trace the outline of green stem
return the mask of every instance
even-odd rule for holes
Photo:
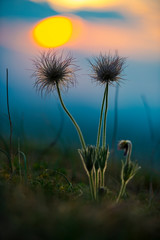
[[[103,187],[104,187],[104,170],[100,170],[100,186]]]
[[[95,190],[93,178],[93,171],[89,173],[89,177],[90,189],[92,197],[93,200],[97,199],[95,197]]]
[[[126,159],[127,163],[131,162],[130,161],[131,154],[132,150],[132,144],[129,140],[128,142],[128,149]]]
[[[99,186],[99,170],[96,170],[95,173],[95,198],[97,199],[98,192]]]
[[[65,106],[63,101],[61,95],[58,84],[56,85],[59,98],[62,106],[65,111],[71,120],[75,127],[78,133],[83,150],[84,149],[86,148],[86,145],[81,131],[80,128],[70,113]]]
[[[123,181],[121,185],[120,191],[118,196],[116,200],[116,203],[118,203],[121,197],[124,195],[126,187],[126,182]]]
[[[106,85],[106,93],[105,98],[106,96],[105,109],[104,117],[103,128],[103,133],[102,146],[105,147],[106,147],[106,121],[107,117],[108,103],[108,82]]]
[[[126,189],[126,187],[127,183],[125,181],[122,193],[122,198],[124,196]]]
[[[98,130],[97,139],[97,143],[96,146],[98,150],[100,143],[100,137],[101,131],[102,121],[103,111],[105,99],[107,88],[107,86],[105,89],[103,98],[102,103],[100,117]]]

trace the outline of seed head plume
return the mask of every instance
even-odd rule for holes
[[[107,54],[102,55],[100,52],[100,55],[97,57],[93,57],[93,61],[88,60],[92,69],[93,73],[94,74],[90,74],[91,78],[96,81],[97,81],[102,84],[106,84],[107,83],[113,85],[114,82],[119,83],[119,81],[123,79],[122,72],[124,70],[125,66],[126,58],[118,56],[117,51],[114,56],[109,55],[111,54],[105,55]]]
[[[34,72],[32,76],[36,78],[35,85],[36,88],[38,92],[43,93],[43,91],[47,94],[55,90],[56,88],[57,83],[59,87],[60,88],[67,88],[71,85],[74,85],[76,80],[75,73],[78,69],[78,68],[74,62],[75,59],[69,54],[64,57],[62,52],[60,56],[53,48],[49,50],[41,53],[39,57],[35,58],[33,61],[35,71]]]

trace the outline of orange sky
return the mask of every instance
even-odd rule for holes
[[[77,9],[82,8],[92,11],[98,11],[105,7],[109,12],[111,10],[119,12],[124,16],[125,20],[101,18],[83,19],[72,13],[68,13],[62,14],[67,16],[71,19],[73,26],[73,31],[72,38],[64,45],[61,47],[91,54],[103,51],[115,50],[116,49],[122,54],[136,58],[141,58],[145,59],[149,58],[155,59],[159,58],[160,50],[160,33],[159,29],[160,21],[159,9],[156,0],[129,0],[111,0],[113,1],[95,0],[90,1],[77,0],[75,4],[70,4],[76,1],[68,0],[46,0],[59,11],[64,10],[72,12]],[[31,32],[37,22],[18,21],[15,20],[11,22],[7,19],[3,19],[2,33],[0,41],[0,45],[19,51],[28,53],[32,53],[39,48],[33,40]],[[41,2],[44,0],[34,0],[34,2]]]

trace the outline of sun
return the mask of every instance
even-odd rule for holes
[[[41,46],[44,47],[48,48],[57,47],[62,45],[66,43],[71,38],[72,32],[72,23],[70,19],[66,17],[62,16],[53,16],[55,17],[51,17],[44,19],[41,21],[34,27],[33,32],[33,37],[36,43]]]

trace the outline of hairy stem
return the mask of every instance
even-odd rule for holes
[[[96,200],[95,192],[95,188],[93,178],[93,172],[92,170],[89,174],[89,177],[90,189],[93,201],[94,200]]]
[[[86,145],[81,131],[80,128],[75,120],[65,106],[61,96],[60,90],[58,84],[55,86],[57,86],[57,90],[60,101],[62,106],[64,110],[67,114],[71,120],[75,127],[78,133],[82,147],[84,150],[86,147]]]
[[[116,203],[118,203],[120,199],[123,195],[124,195],[126,187],[126,182],[123,181],[121,185],[121,186],[118,197],[117,196]]]
[[[105,89],[103,98],[102,103],[100,117],[98,131],[97,138],[97,142],[96,147],[99,148],[100,143],[100,139],[101,129],[102,123],[103,111],[105,100],[106,93],[107,89],[107,86]]]
[[[108,103],[108,84],[107,82],[106,89],[106,93],[105,98],[106,96],[105,101],[106,99],[105,104],[105,109],[104,118],[103,127],[103,131],[102,146],[105,147],[106,147],[106,121],[107,117]]]
[[[115,100],[114,113],[115,111],[114,116],[114,126],[113,131],[112,142],[113,158],[114,160],[115,152],[116,139],[117,135],[118,121],[118,100],[119,90],[119,86],[117,83],[115,96]]]
[[[99,170],[96,170],[95,173],[95,198],[97,199],[98,192],[99,186]]]
[[[103,187],[104,187],[105,178],[104,177],[104,170],[100,170],[100,186]]]
[[[130,160],[130,159],[132,151],[132,144],[129,140],[128,142],[128,149],[127,153],[126,160],[129,164]]]

